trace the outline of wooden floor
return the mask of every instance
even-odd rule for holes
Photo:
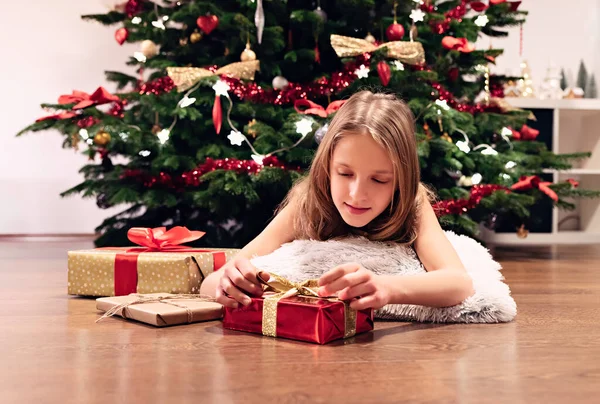
[[[347,341],[321,346],[224,330],[219,321],[160,329],[118,319],[112,319],[96,324],[95,300],[66,296],[66,250],[90,247],[91,242],[79,239],[56,242],[0,241],[0,401],[4,403],[135,403],[267,403],[275,401],[296,403],[437,402],[476,403],[600,403],[600,246],[502,248],[494,251],[494,255],[504,266],[504,273],[519,307],[519,314],[513,323],[488,325],[445,325],[378,322],[374,331]]]

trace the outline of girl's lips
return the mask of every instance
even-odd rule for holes
[[[353,206],[346,203],[344,203],[347,209],[351,214],[358,215],[362,214],[367,212],[370,208],[358,208]]]

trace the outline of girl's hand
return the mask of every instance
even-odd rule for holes
[[[216,301],[227,307],[237,308],[240,303],[246,306],[251,303],[250,295],[258,297],[263,294],[262,284],[258,281],[257,276],[259,271],[253,266],[247,258],[237,258],[231,261],[218,271],[222,275],[217,284],[216,295]],[[269,279],[269,275],[263,271],[261,276],[265,281]]]
[[[319,280],[319,290],[318,292],[320,296],[330,296],[338,292],[338,298],[342,300],[349,300],[356,299],[350,303],[350,307],[356,310],[360,310],[369,308],[378,309],[389,303],[391,292],[383,277],[372,273],[357,263],[348,263],[336,267],[321,276]]]

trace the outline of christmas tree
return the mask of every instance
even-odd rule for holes
[[[590,154],[555,155],[536,139],[537,131],[526,125],[530,113],[510,106],[503,99],[503,77],[490,75],[489,67],[503,52],[498,49],[477,50],[473,44],[480,35],[507,36],[505,28],[523,23],[526,12],[518,9],[520,3],[500,0],[479,1],[281,0],[157,1],[132,0],[116,3],[113,12],[82,17],[113,27],[117,43],[139,42],[140,48],[126,63],[138,69],[135,76],[109,70],[107,80],[116,84],[110,91],[101,86],[90,94],[79,90],[60,97],[57,103],[42,105],[52,111],[21,132],[55,129],[64,135],[64,147],[84,149],[91,161],[81,169],[85,181],[62,194],[96,198],[99,208],[125,204],[123,211],[99,224],[96,245],[125,245],[128,228],[183,225],[208,232],[199,245],[236,247],[244,245],[262,230],[294,181],[303,175],[331,117],[346,97],[362,88],[392,92],[407,101],[415,116],[423,182],[435,189],[440,199],[434,206],[444,227],[474,237],[481,222],[492,226],[499,218],[517,227],[528,223],[533,204],[547,199],[567,209],[575,206],[564,198],[599,194],[575,188],[573,181],[551,185],[538,177],[544,169],[568,169],[572,160],[586,157]]]
[[[576,85],[580,88],[585,91],[587,87],[588,79],[588,75],[587,70],[583,61],[581,59],[578,71]]]
[[[597,98],[597,90],[595,80],[595,76],[596,75],[592,74],[585,90],[585,98]]]

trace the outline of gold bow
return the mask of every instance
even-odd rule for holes
[[[345,327],[344,338],[353,337],[356,333],[356,320],[357,312],[349,307],[348,303],[340,300],[336,297],[320,297],[317,292],[318,288],[318,280],[312,279],[297,283],[289,280],[276,274],[269,273],[270,277],[269,281],[264,280],[259,272],[257,277],[260,282],[266,285],[265,292],[275,292],[275,294],[264,296],[263,301],[262,334],[266,336],[276,337],[277,315],[277,307],[278,301],[284,298],[295,296],[301,296],[326,299],[332,301],[340,301],[344,304],[345,322]]]
[[[343,57],[356,56],[368,52],[373,52],[382,48],[387,48],[387,56],[399,60],[404,63],[415,65],[423,64],[425,61],[425,56],[424,49],[421,43],[417,42],[395,41],[384,43],[377,46],[363,39],[349,37],[332,34],[330,38],[332,46],[339,57]]]
[[[222,67],[213,72],[205,68],[187,67],[167,67],[167,73],[177,87],[179,93],[187,90],[196,84],[201,79],[218,75],[227,75],[239,79],[250,80],[254,80],[255,72],[260,69],[259,60],[253,60],[255,61],[237,62]]]

